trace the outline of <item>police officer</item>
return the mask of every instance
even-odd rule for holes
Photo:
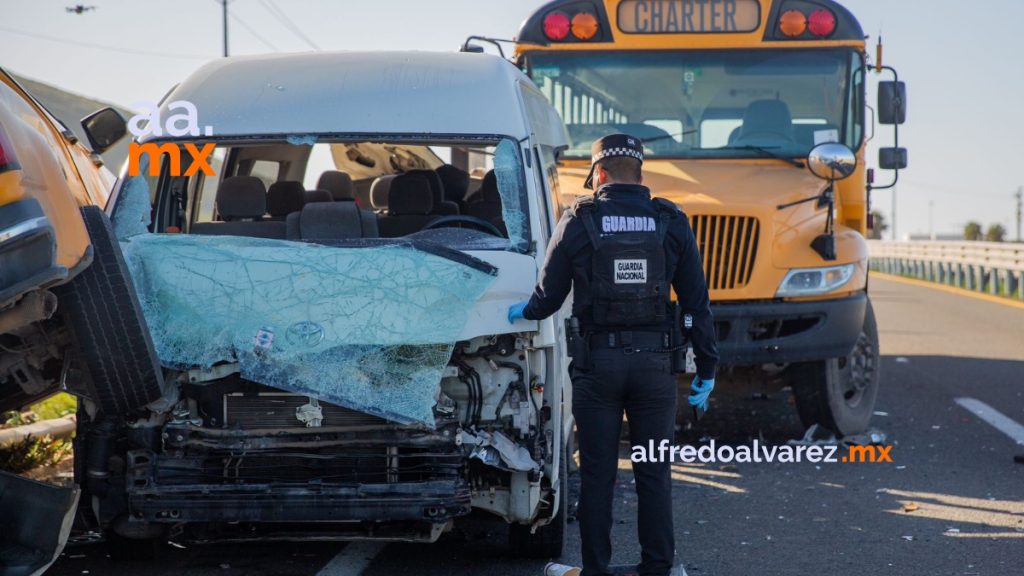
[[[674,287],[696,356],[697,376],[691,386],[690,404],[705,410],[714,382],[718,355],[705,279],[695,239],[685,215],[671,202],[653,198],[642,182],[643,145],[638,138],[617,133],[598,140],[592,147],[592,168],[584,187],[599,186],[594,196],[583,197],[562,217],[552,237],[539,283],[530,299],[512,306],[508,313],[510,323],[519,318],[541,320],[556,312],[574,287],[573,314],[588,345],[589,359],[575,355],[569,368],[573,386],[572,408],[577,427],[580,456],[581,488],[578,515],[581,534],[584,576],[609,575],[613,494],[618,466],[620,429],[624,411],[629,422],[630,443],[634,446],[659,446],[662,440],[673,441],[677,398],[670,348],[673,319],[669,289]],[[674,562],[670,461],[644,462],[632,464],[639,501],[638,533],[642,551],[639,573],[643,576],[669,575]]]

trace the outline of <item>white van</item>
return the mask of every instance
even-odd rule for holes
[[[113,538],[145,542],[173,534],[211,539],[298,537],[432,541],[475,508],[493,513],[510,523],[510,544],[522,555],[552,557],[561,554],[565,528],[567,443],[572,427],[561,315],[541,322],[507,322],[507,308],[531,294],[555,223],[552,198],[557,198],[556,153],[567,144],[561,119],[527,77],[506,60],[484,54],[403,52],[399,53],[319,53],[231,58],[208,63],[175,88],[160,106],[164,122],[189,102],[212,135],[141,138],[162,147],[138,176],[124,175],[107,209],[125,260],[110,267],[133,283],[139,302],[118,302],[125,314],[139,310],[153,340],[113,343],[111,369],[143,381],[153,354],[163,368],[162,381],[147,380],[151,394],[112,386],[92,375],[93,395],[80,419],[78,478],[96,521]],[[208,169],[191,170],[186,144],[216,144]],[[175,151],[181,151],[181,176],[172,170]]]

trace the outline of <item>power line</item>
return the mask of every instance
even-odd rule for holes
[[[229,16],[244,28],[257,39],[272,50],[279,51],[279,49],[257,32],[234,12],[230,12]]]
[[[3,26],[0,26],[0,30],[10,33],[49,41],[57,43],[133,55],[192,60],[208,60],[212,57],[204,55],[177,54],[128,49],[124,48],[76,41],[30,32],[15,29]]]
[[[261,4],[287,28],[311,47],[317,51],[322,49],[302,31],[300,27],[296,25],[284,11],[271,0],[260,0]]]

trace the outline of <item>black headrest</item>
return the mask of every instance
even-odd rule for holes
[[[490,170],[485,174],[479,193],[479,200],[487,202],[500,202],[501,200],[498,186],[498,182],[494,170]]]
[[[404,215],[429,215],[433,209],[433,200],[428,180],[422,176],[407,173],[395,177],[391,182],[388,203],[388,214],[393,216]]]
[[[225,221],[240,219],[252,219],[261,218],[267,211],[267,193],[263,181],[253,176],[234,176],[226,179],[222,182],[216,196],[216,207],[221,218]]]
[[[444,195],[444,188],[440,176],[433,170],[411,170],[405,173],[414,176],[420,176],[426,179],[429,185],[433,204],[435,207],[445,200]]]
[[[294,181],[279,181],[271,185],[267,192],[267,212],[274,217],[280,217],[285,216],[293,212],[301,211],[305,203],[305,190],[301,182]]]
[[[334,170],[323,171],[317,183],[317,189],[324,190],[330,192],[334,200],[353,200],[355,197],[355,188],[351,177],[346,173]]]
[[[321,202],[333,202],[333,197],[329,191],[320,189],[312,190],[305,191],[304,197],[305,199],[305,204]]]
[[[372,207],[379,210],[387,209],[391,184],[393,180],[398,176],[394,175],[386,175],[376,178],[372,183],[370,191],[370,199]]]
[[[469,189],[470,179],[469,173],[449,164],[445,164],[435,170],[441,180],[443,187],[445,200],[460,203],[464,201]]]

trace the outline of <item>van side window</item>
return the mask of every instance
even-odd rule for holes
[[[226,152],[224,148],[217,147],[214,152],[210,164],[215,174],[214,176],[203,176],[200,185],[200,190],[199,197],[193,209],[193,218],[192,222],[212,222],[214,218],[216,194],[222,175],[222,171]]]

